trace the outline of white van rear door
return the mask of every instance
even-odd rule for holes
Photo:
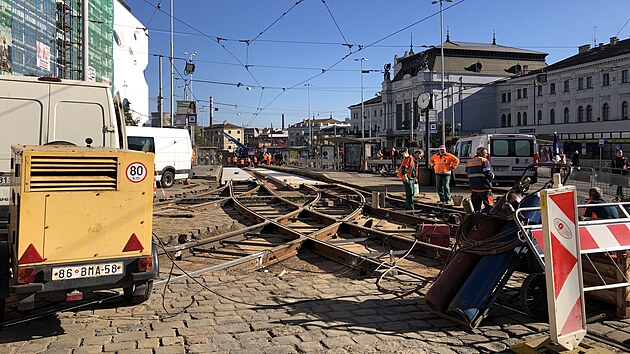
[[[495,173],[502,175],[512,175],[518,177],[522,174],[529,165],[534,162],[534,140],[526,138],[511,138],[492,138],[490,151],[491,159],[491,164]]]
[[[106,146],[105,141],[106,127],[105,114],[109,115],[109,110],[107,97],[107,93],[104,88],[79,87],[67,86],[55,86],[51,91],[51,101],[48,142],[55,141],[67,141],[84,147],[86,138],[91,138],[93,142],[92,146]]]

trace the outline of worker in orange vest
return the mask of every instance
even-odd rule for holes
[[[401,164],[398,170],[397,176],[403,180],[403,185],[406,197],[405,202],[405,206],[407,210],[413,210],[414,208],[413,198],[414,192],[414,182],[416,169],[415,168],[415,162],[413,157],[409,153],[407,149],[403,153],[403,159]]]
[[[258,159],[255,155],[253,158],[254,166],[257,166],[258,162]]]
[[[459,159],[455,156],[447,152],[445,145],[440,145],[438,153],[434,154],[429,161],[429,165],[434,169],[436,181],[436,185],[439,198],[441,203],[448,203],[450,199],[450,185],[451,170],[456,168],[459,163]]]
[[[234,166],[237,166],[238,162],[237,156],[234,156],[233,158],[233,162]]]
[[[247,166],[250,167],[251,167],[251,159],[248,155],[247,160]]]

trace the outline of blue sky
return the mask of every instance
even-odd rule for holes
[[[354,59],[365,57],[362,69],[374,71],[363,74],[364,100],[373,97],[381,88],[383,64],[393,63],[394,54],[400,56],[409,49],[412,35],[414,52],[421,52],[423,45],[436,45],[440,43],[439,5],[432,5],[430,0],[396,0],[384,1],[362,0],[174,0],[174,58],[190,58],[182,52],[198,52],[193,58],[196,68],[193,78],[193,92],[201,107],[200,120],[203,125],[208,123],[207,97],[212,96],[219,111],[215,112],[215,123],[226,120],[234,124],[259,127],[280,126],[282,112],[288,125],[308,117],[309,92],[305,84],[309,83],[311,114],[318,118],[332,116],[340,121],[349,116],[348,106],[361,102],[360,63]],[[498,44],[549,53],[546,63],[551,64],[577,53],[577,46],[599,42],[608,43],[612,35],[624,39],[630,38],[630,1],[624,0],[534,0],[526,1],[504,0],[455,0],[451,3],[444,2],[444,39],[448,28],[451,41],[480,42],[491,43],[495,31]],[[169,56],[169,22],[170,0],[126,0],[133,13],[149,30],[149,65],[145,73],[150,89],[150,111],[156,111],[158,91],[158,55]],[[184,59],[175,59],[175,100],[182,99]],[[165,99],[165,111],[168,111],[170,89],[168,60],[163,63],[163,90]]]

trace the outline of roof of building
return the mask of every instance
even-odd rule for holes
[[[223,123],[215,124],[212,125],[208,128],[213,129],[225,129],[227,128],[232,129],[243,128],[241,127],[236,125],[225,121]]]
[[[382,98],[379,94],[379,96],[374,97],[367,100],[362,103],[365,105],[382,103]],[[361,102],[358,103],[353,105],[352,104],[349,108],[361,107]]]
[[[630,39],[620,40],[613,36],[608,44],[601,44],[597,47],[591,48],[575,55],[555,63],[547,67],[547,71],[557,70],[569,67],[587,63],[601,60],[618,56],[630,54]]]
[[[474,75],[474,74],[485,75],[514,76],[525,70],[537,70],[547,66],[545,61],[546,53],[499,45],[495,43],[455,42],[448,39],[443,45],[444,53],[444,71],[450,73]],[[395,59],[401,65],[392,81],[398,81],[404,79],[406,75],[416,76],[420,72],[441,70],[441,48],[434,46],[418,54],[408,53],[403,57]]]
[[[333,118],[322,118],[320,119],[314,119],[311,121],[313,125],[320,124],[343,124],[344,122],[337,120]],[[308,120],[304,119],[303,121],[290,125],[289,128],[294,127],[296,127],[303,124],[308,124]]]

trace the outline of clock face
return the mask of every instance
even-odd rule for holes
[[[417,101],[418,106],[420,109],[424,109],[428,107],[430,102],[430,95],[427,93],[421,93],[418,97],[418,103]]]

